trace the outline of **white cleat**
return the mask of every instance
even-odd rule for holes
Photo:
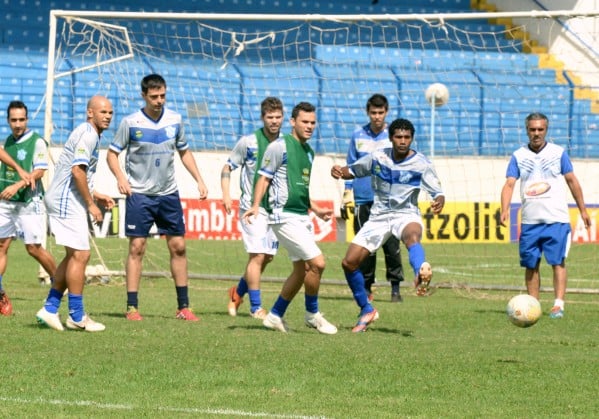
[[[40,325],[44,325],[58,331],[64,331],[64,328],[60,320],[58,313],[51,313],[46,310],[44,306],[37,312],[36,317],[37,321]]]
[[[337,328],[332,324],[326,320],[320,312],[312,313],[306,311],[305,318],[305,322],[308,327],[315,328],[319,332],[325,334],[332,335],[337,333]]]
[[[74,322],[70,315],[66,322],[66,328],[73,330],[80,330],[90,332],[97,332],[105,330],[105,325],[94,321],[86,314],[85,314],[80,322]]]
[[[267,328],[280,331],[284,333],[287,333],[289,329],[285,321],[280,317],[276,315],[271,312],[269,312],[266,316],[263,321],[263,325]]]

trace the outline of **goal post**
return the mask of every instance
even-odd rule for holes
[[[50,34],[45,105],[45,136],[57,154],[72,129],[84,119],[86,102],[93,94],[104,94],[112,100],[115,112],[112,126],[104,133],[103,154],[122,117],[142,107],[139,84],[144,75],[155,72],[164,75],[168,86],[167,105],[183,115],[187,138],[210,190],[208,203],[195,203],[193,183],[179,169],[178,173],[190,239],[213,238],[207,246],[230,255],[232,263],[222,264],[220,272],[204,273],[202,263],[190,255],[190,276],[236,278],[243,272],[246,256],[241,241],[232,246],[229,241],[239,239],[236,217],[227,217],[220,206],[220,169],[238,138],[260,127],[260,101],[267,96],[279,96],[284,103],[287,118],[293,105],[306,100],[317,106],[318,128],[310,143],[317,153],[311,191],[315,199],[325,201],[338,211],[344,185],[331,179],[327,172],[332,163],[343,163],[352,131],[367,122],[365,107],[369,95],[382,92],[390,101],[389,121],[398,117],[410,119],[416,127],[416,149],[433,157],[448,199],[445,213],[437,217],[430,215],[425,196],[421,196],[426,232],[424,241],[434,254],[435,282],[452,286],[521,287],[523,281],[515,244],[518,233],[518,193],[514,194],[512,225],[505,229],[498,224],[499,195],[510,153],[527,141],[523,118],[530,112],[541,111],[550,117],[549,139],[565,147],[572,158],[595,222],[591,231],[581,229],[575,206],[570,209],[574,235],[570,261],[570,288],[582,290],[599,290],[593,266],[598,262],[589,247],[598,242],[596,220],[599,204],[599,185],[593,182],[599,150],[599,72],[596,65],[598,53],[588,47],[597,36],[596,21],[599,11],[555,11],[378,15],[145,13],[53,10],[50,16]],[[126,254],[95,241],[99,262],[114,274],[123,274]],[[441,107],[432,107],[424,95],[427,86],[441,82],[449,90],[449,100]],[[329,225],[315,225],[324,240],[345,242],[340,218]],[[100,236],[122,236],[122,204],[100,231]],[[96,184],[118,198],[118,191],[105,164],[101,160]],[[330,280],[343,282],[339,267],[326,269]],[[330,263],[340,263],[344,246],[336,246]],[[164,269],[145,260],[146,274]],[[377,273],[379,283],[384,283],[384,262],[380,260]],[[549,285],[550,272],[543,270],[544,285]]]

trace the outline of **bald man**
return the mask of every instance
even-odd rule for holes
[[[65,247],[66,255],[57,267],[54,282],[44,306],[36,315],[39,323],[59,331],[64,330],[58,313],[62,297],[67,287],[69,315],[65,325],[69,329],[96,332],[104,330],[106,326],[93,320],[84,312],[83,297],[83,290],[85,282],[85,269],[90,257],[90,247],[88,233],[88,215],[94,223],[101,223],[104,215],[99,206],[109,209],[114,206],[114,200],[108,196],[93,190],[93,177],[96,171],[102,132],[108,128],[113,116],[112,104],[105,96],[93,96],[87,104],[87,120],[74,129],[67,141],[55,167],[55,173],[45,197],[50,227],[57,244]]]

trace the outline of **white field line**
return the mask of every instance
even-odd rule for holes
[[[324,419],[324,416],[309,416],[290,414],[276,414],[261,412],[255,412],[225,409],[212,409],[206,408],[155,406],[148,408],[158,411],[170,413],[203,414],[203,415],[226,416],[260,417],[269,418],[292,419]],[[0,396],[0,402],[19,404],[40,404],[66,406],[85,407],[90,407],[101,410],[122,410],[126,411],[141,410],[147,410],[147,407],[137,406],[130,404],[114,404],[83,400],[77,401],[71,401],[55,399],[48,399],[36,398],[32,399],[5,397]]]

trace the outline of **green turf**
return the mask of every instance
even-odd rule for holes
[[[11,248],[8,272],[3,282],[14,304],[15,315],[2,318],[0,417],[302,417],[367,418],[422,417],[596,417],[598,410],[599,304],[595,295],[569,294],[564,320],[550,320],[546,314],[552,302],[550,293],[541,295],[544,314],[539,323],[528,329],[517,328],[507,321],[504,308],[513,292],[485,291],[466,288],[440,289],[430,297],[420,299],[404,287],[404,303],[390,304],[388,287],[377,289],[375,304],[382,316],[364,335],[350,333],[358,311],[346,286],[323,284],[319,306],[327,318],[340,328],[336,336],[325,336],[303,326],[303,294],[298,295],[286,315],[291,331],[288,335],[268,330],[247,314],[247,302],[242,305],[239,316],[232,318],[226,313],[226,291],[232,281],[192,280],[190,294],[192,305],[202,320],[196,324],[174,320],[175,294],[172,282],[166,278],[144,279],[140,295],[140,309],[145,317],[143,322],[124,321],[125,289],[121,278],[116,278],[108,285],[91,285],[86,288],[85,304],[92,317],[108,325],[105,333],[59,332],[39,327],[33,319],[48,291],[36,283],[37,267],[24,253],[21,245]],[[274,302],[281,283],[265,282],[263,300],[267,308]],[[288,272],[288,262],[280,257],[282,264],[272,266],[272,274]],[[204,258],[207,273],[219,260]],[[66,316],[66,300],[61,315]]]

